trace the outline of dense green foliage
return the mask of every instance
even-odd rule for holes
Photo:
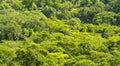
[[[0,66],[120,66],[120,0],[0,0]]]

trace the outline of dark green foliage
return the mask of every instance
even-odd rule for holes
[[[120,12],[119,12],[116,18],[117,18],[117,25],[120,25]]]
[[[110,29],[103,29],[102,36],[103,38],[107,38],[110,37],[116,33]]]
[[[47,17],[49,17],[54,16],[56,11],[55,10],[53,7],[50,7],[46,6],[43,10],[42,8],[42,13]]]
[[[21,35],[22,30],[20,26],[15,26],[13,25],[9,26],[11,25],[7,26],[9,25],[4,26],[6,25],[1,25],[0,28],[1,26],[0,33],[1,31],[0,35],[0,37],[1,35],[0,40],[6,40],[4,39],[9,40],[20,40],[18,39],[22,38],[22,33]]]
[[[43,31],[39,34],[36,34],[32,36],[32,38],[35,43],[39,43],[46,40],[49,36],[49,33],[45,32],[47,31]]]
[[[115,0],[115,1],[110,0],[109,5],[110,5],[111,11],[113,11],[117,13],[120,12],[120,4],[119,6],[120,1],[119,0]]]

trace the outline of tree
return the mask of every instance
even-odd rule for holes
[[[49,17],[54,16],[56,11],[53,7],[47,6],[43,9],[42,8],[42,12],[45,16],[49,18]]]
[[[65,24],[69,25],[71,28],[72,29],[76,29],[74,30],[78,29],[79,30],[81,22],[79,18],[72,18],[69,20],[65,21]]]
[[[105,5],[101,2],[98,0],[93,1],[89,0],[85,0],[85,1],[89,1],[89,5],[87,6],[82,7],[78,8],[80,9],[78,14],[77,17],[78,17],[85,22],[89,22],[87,23],[92,22],[92,20],[96,14],[101,12],[105,10]]]
[[[97,14],[96,14],[93,20],[95,24],[108,24],[115,25],[116,24],[116,20],[118,20],[114,17],[116,17],[116,13],[112,12],[102,12]]]
[[[0,34],[1,38],[0,39],[3,40],[17,40],[23,37],[20,36],[22,36],[22,32],[21,34],[22,30],[21,28],[18,24],[18,26],[10,25],[12,26],[5,25],[0,26],[2,27],[0,30],[1,33]]]
[[[117,22],[116,20],[118,26],[119,24],[120,26],[120,21],[119,23],[120,19],[120,12],[119,12],[116,18],[117,18]]]
[[[102,36],[103,38],[107,38],[112,36],[116,33],[112,30],[108,29],[103,29]]]
[[[111,60],[111,54],[103,52],[96,51],[92,50],[91,52],[90,50],[90,56],[89,57],[92,61],[96,63],[100,66],[110,66],[109,61],[110,58]]]
[[[0,45],[0,64],[3,65],[8,65],[12,62],[16,55],[14,49],[10,48],[9,47]]]
[[[79,60],[81,61],[77,61],[74,65],[75,66],[96,66],[98,65],[93,62],[94,61],[88,60]]]
[[[111,0],[109,4],[111,9],[109,10],[112,11],[113,11],[117,13],[120,12],[120,4],[119,6],[120,0],[113,0],[115,1]]]
[[[16,51],[16,55],[18,56],[16,56],[14,61],[18,62],[20,64],[18,65],[29,66],[42,66],[47,65],[48,62],[44,61],[48,59],[44,56],[47,56],[47,51],[39,46],[35,45],[37,44],[33,44],[30,46],[26,47],[26,49],[24,48],[19,49]]]
[[[25,11],[24,13],[26,17],[27,18],[23,20],[25,21],[22,23],[22,28],[33,29],[34,32],[39,31],[37,32],[41,31],[47,27],[48,27],[48,22],[46,21],[46,17],[47,16],[43,15],[44,14],[38,11]]]
[[[1,0],[0,5],[0,9],[10,9],[21,10],[23,8],[23,4],[20,2],[23,0]]]

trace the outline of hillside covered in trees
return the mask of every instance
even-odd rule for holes
[[[0,0],[0,66],[120,66],[120,0]]]

